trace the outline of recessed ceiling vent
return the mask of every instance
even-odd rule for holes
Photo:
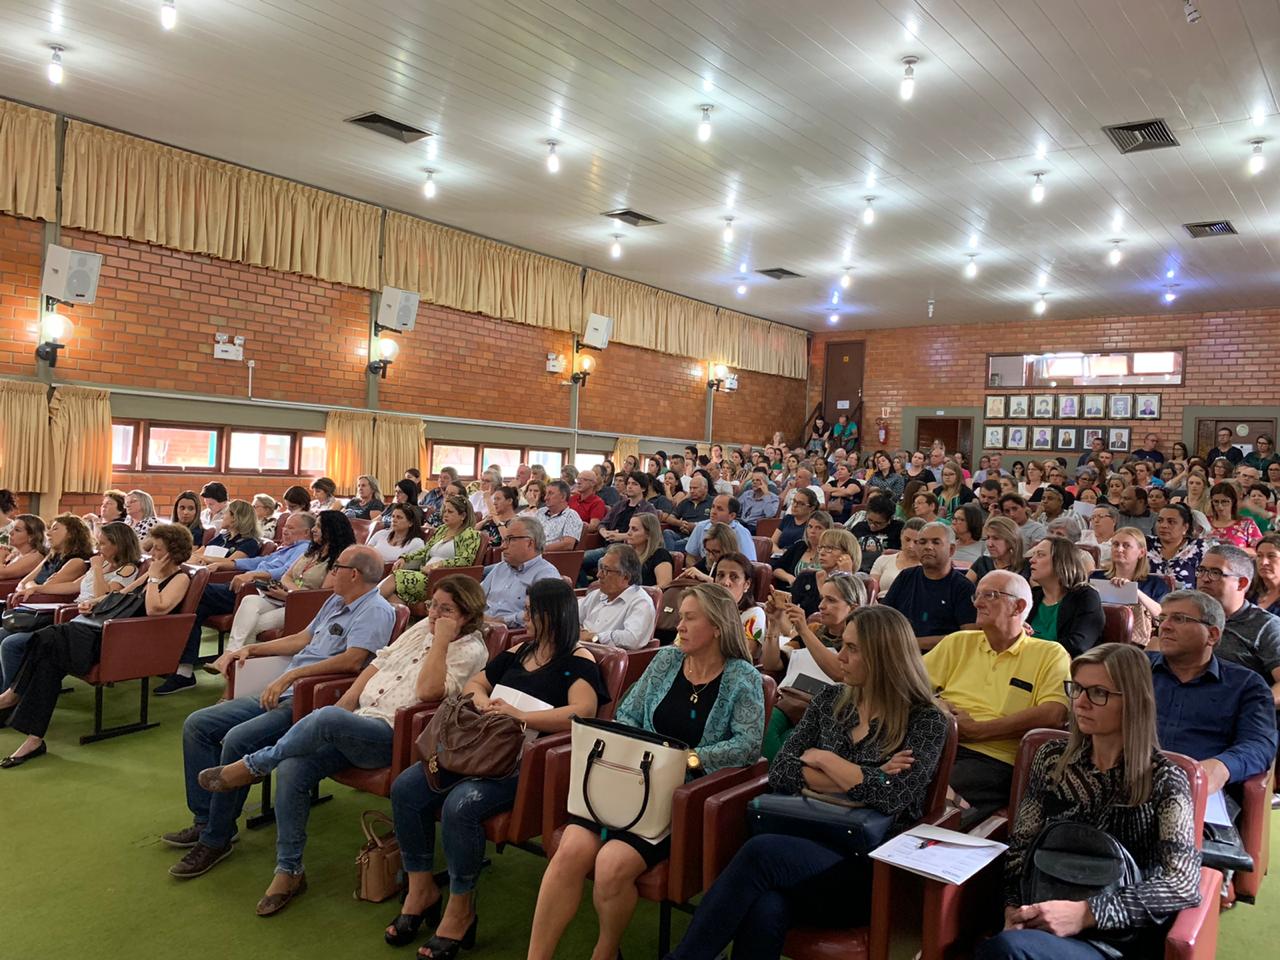
[[[663,222],[654,217],[639,212],[628,208],[604,212],[602,216],[621,221],[633,227],[641,227],[661,224]]]
[[[347,122],[406,144],[413,143],[431,136],[430,132],[422,130],[374,112],[370,112],[349,118],[344,122]]]
[[[1225,220],[1183,224],[1184,228],[1192,238],[1197,239],[1216,236],[1236,235],[1238,232],[1231,222]]]
[[[775,267],[775,268],[763,269],[756,271],[760,274],[775,280],[780,280],[798,278],[804,276],[787,268]]]
[[[1108,126],[1102,129],[1122,155],[1143,151],[1179,146],[1179,142],[1163,119],[1152,120]]]

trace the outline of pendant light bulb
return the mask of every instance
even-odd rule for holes
[[[1177,295],[1172,286],[1166,288],[1164,295],[1164,301],[1167,303],[1172,303],[1177,299]]]
[[[701,119],[698,125],[697,132],[697,137],[700,142],[709,142],[712,132],[710,113],[713,108],[710,104],[704,104],[700,106],[701,114]]]
[[[620,259],[622,255],[621,235],[615,233],[610,249],[610,255],[612,259]]]
[[[1113,246],[1107,257],[1109,263],[1112,267],[1119,265],[1123,258],[1123,252],[1121,249],[1119,241],[1115,241]]]
[[[725,217],[725,226],[722,232],[722,239],[725,244],[729,244],[733,242],[734,238],[733,217]]]
[[[862,221],[865,226],[870,226],[874,223],[875,217],[875,212],[873,206],[874,197],[869,196],[865,198],[866,205],[862,214]]]
[[[736,290],[738,296],[745,296],[748,291],[748,286],[744,283],[739,283]]]
[[[840,278],[840,288],[847,290],[852,286],[853,280],[850,267],[846,267],[843,272]]]
[[[62,55],[64,51],[63,47],[55,45],[51,47],[51,59],[47,69],[47,73],[48,79],[51,84],[58,85],[62,83],[64,75],[62,60]]]
[[[1043,181],[1043,174],[1037,173],[1035,176],[1035,181],[1031,190],[1030,196],[1033,203],[1040,203],[1045,199],[1046,190]]]
[[[904,101],[909,101],[913,98],[915,84],[914,65],[918,62],[918,58],[913,56],[909,56],[902,59],[904,66],[904,74],[899,87],[900,98]]]
[[[560,161],[557,152],[558,141],[549,139],[546,143],[548,147],[548,154],[546,160],[547,171],[553,174],[558,173],[560,166]]]
[[[833,325],[838,323],[840,318],[838,313],[833,312],[829,315],[828,319],[828,323]]]
[[[1043,315],[1047,309],[1047,299],[1042,293],[1035,303],[1034,308],[1035,315]]]
[[[176,0],[162,0],[160,8],[160,21],[164,30],[169,31],[173,30],[177,24],[178,17],[176,5]]]
[[[430,199],[435,198],[437,191],[437,186],[434,180],[434,170],[427,169],[426,174],[426,179],[423,185],[423,193],[425,198]]]
[[[976,262],[976,255],[971,254],[967,263],[964,269],[964,274],[967,279],[974,279],[978,274],[978,266]]]
[[[1248,170],[1251,175],[1256,175],[1260,173],[1265,169],[1266,161],[1262,151],[1262,139],[1252,140],[1253,149],[1248,162]]]

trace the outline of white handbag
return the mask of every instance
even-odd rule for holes
[[[589,819],[611,830],[628,832],[648,840],[660,840],[670,831],[673,793],[684,782],[687,773],[689,748],[687,744],[643,729],[611,721],[572,717],[572,755],[568,811],[572,815]]]

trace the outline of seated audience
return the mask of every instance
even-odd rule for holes
[[[44,562],[48,549],[45,524],[41,518],[32,514],[15,515],[9,535],[9,543],[0,549],[0,580],[20,580],[39,568]]]
[[[1035,545],[1029,554],[1032,588],[1032,606],[1027,622],[1036,637],[1061,643],[1072,657],[1077,656],[1100,642],[1105,620],[1099,595],[1088,583],[1090,570],[1083,552],[1068,540],[1058,536],[1048,536]]]
[[[660,525],[657,516],[646,513],[633,516],[628,527],[627,544],[635,550],[642,564],[640,585],[665,588],[673,579],[674,563],[670,552],[665,548]]]
[[[329,570],[323,586],[334,591],[308,626],[298,633],[267,642],[243,646],[235,655],[240,662],[256,657],[290,657],[285,671],[256,695],[224,700],[188,715],[183,728],[183,753],[186,800],[194,820],[191,826],[161,835],[163,843],[188,851],[168,872],[178,880],[200,877],[231,854],[237,834],[236,823],[249,793],[247,786],[229,792],[211,791],[199,782],[199,773],[219,765],[228,765],[278,741],[293,723],[292,684],[307,676],[335,673],[353,674],[363,670],[370,656],[388,645],[396,613],[376,589],[383,563],[372,548],[354,545],[345,549]],[[302,878],[278,874],[270,894],[285,899],[272,901],[274,913],[302,888]]]
[[[797,491],[803,489],[811,490],[816,496],[819,507],[825,507],[825,494],[820,483],[815,480],[814,467],[807,461],[803,461],[797,470],[794,484],[786,493],[783,501],[785,511],[790,512]]]
[[[690,759],[690,775],[749,765],[759,757],[764,718],[762,682],[741,639],[732,601],[716,586],[700,585],[687,590],[680,607],[679,645],[662,649],[618,706],[616,720],[694,745]],[[583,882],[594,870],[594,900],[600,926],[593,956],[615,956],[638,899],[635,882],[644,871],[670,856],[670,837],[655,842],[624,831],[604,830],[595,822],[573,815],[542,879],[530,937],[529,958],[551,959],[562,934],[579,907]]]
[[[139,538],[144,540],[151,529],[162,521],[155,513],[154,501],[149,494],[141,490],[131,490],[126,495],[125,500],[126,522],[132,527]]]
[[[571,494],[570,485],[561,480],[555,480],[546,485],[543,505],[535,515],[542,524],[547,538],[546,547],[547,552],[575,550],[582,535],[583,522],[579,514],[569,506],[568,501]]]
[[[249,502],[236,499],[229,502],[222,516],[221,525],[216,536],[201,549],[197,549],[192,556],[192,562],[205,565],[214,570],[233,568],[236,560],[256,557],[261,553],[262,541],[257,515]],[[215,557],[207,555],[210,548],[214,548],[222,555]],[[146,536],[139,531],[139,537],[145,542]],[[137,533],[137,525],[131,524]]]
[[[200,521],[200,501],[195,491],[184,491],[177,496],[174,503],[170,522],[186,527],[192,535],[193,543],[196,548],[203,546],[205,530]]]
[[[1000,498],[1005,494],[998,480],[990,480],[976,486],[978,504],[989,517],[1002,515],[1002,509],[1000,505]]]
[[[1208,778],[1210,793],[1241,782],[1270,768],[1275,761],[1277,744],[1276,712],[1272,691],[1255,671],[1215,655],[1227,619],[1219,601],[1200,591],[1176,590],[1165,596],[1158,630],[1160,653],[1147,652],[1152,664],[1159,742],[1164,749],[1182,753],[1200,762]]]
[[[521,516],[511,521],[502,546],[502,561],[487,567],[482,583],[487,599],[486,619],[517,628],[522,622],[527,591],[533,583],[547,579],[561,580],[558,570],[542,556],[545,546],[545,535],[537,518]]]
[[[415,551],[403,555],[394,562],[392,574],[382,581],[380,588],[383,595],[388,598],[395,596],[408,605],[425,601],[427,576],[431,569],[469,566],[479,562],[480,534],[475,528],[475,516],[471,503],[464,497],[452,494],[444,501],[440,511],[440,524],[422,547]]]
[[[1221,659],[1244,666],[1260,676],[1271,689],[1276,705],[1280,709],[1280,619],[1246,598],[1254,573],[1254,560],[1238,546],[1219,544],[1207,549],[1197,571],[1198,589],[1220,602],[1226,619],[1214,654]]]
[[[597,475],[597,491],[611,509],[617,505],[625,499],[625,480],[629,477],[625,472],[622,476],[624,482],[620,485],[616,483],[615,470],[611,461],[606,460],[592,469]],[[572,485],[575,479],[567,476],[561,477]]]
[[[1044,486],[1046,473],[1043,464],[1035,459],[1031,459],[1027,463],[1025,469],[1025,478],[1020,481],[1017,492],[1028,500]]]
[[[281,497],[285,511],[289,514],[301,512],[309,512],[310,504],[310,495],[307,489],[299,485],[290,485],[283,493]]]
[[[0,694],[0,711],[11,711],[7,725],[28,737],[14,752],[0,763],[0,767],[14,767],[47,753],[44,737],[56,706],[64,676],[87,674],[99,660],[104,625],[87,613],[82,613],[68,623],[41,628],[31,636],[10,687]],[[146,580],[140,577],[126,590],[143,592],[143,616],[159,616],[169,613],[184,600],[190,579],[181,566],[191,552],[190,533],[186,528],[171,524],[159,524],[151,529],[151,561]]]
[[[335,482],[329,477],[319,477],[310,486],[312,497],[310,512],[317,513],[327,510],[343,511],[343,504],[335,496],[337,487]]]
[[[997,515],[987,520],[983,528],[983,538],[985,553],[972,564],[965,575],[975,584],[991,570],[1010,570],[1030,581],[1030,568],[1024,557],[1024,547],[1021,532],[1013,520],[1005,516]]]
[[[822,584],[829,576],[838,571],[852,574],[860,570],[861,560],[860,548],[850,532],[838,526],[822,531],[818,538],[817,567],[797,573],[790,587],[791,601],[802,609],[808,618],[817,612],[821,597],[820,590]]]
[[[1248,551],[1253,551],[1263,534],[1254,520],[1241,515],[1239,508],[1239,495],[1234,484],[1230,482],[1220,482],[1214,484],[1210,491],[1210,509],[1208,517],[1211,528],[1207,533],[1207,537],[1220,543],[1232,545]],[[1220,458],[1215,464],[1223,462]]]
[[[1132,582],[1136,586],[1138,603],[1129,605],[1134,615],[1134,624],[1129,643],[1148,648],[1153,637],[1152,623],[1160,616],[1160,601],[1170,590],[1164,577],[1151,574],[1147,554],[1146,538],[1137,527],[1123,527],[1112,536],[1110,556],[1103,569],[1090,574],[1090,579],[1109,580],[1115,587],[1123,587]]]
[[[975,613],[973,604],[974,584],[953,567],[954,533],[951,527],[940,522],[928,523],[919,531],[918,542],[920,565],[901,571],[888,591],[879,601],[904,614],[910,622],[922,649],[928,650],[944,636],[965,628],[975,621]]]
[[[1045,526],[1047,531],[1047,525],[1070,510],[1074,502],[1074,495],[1061,485],[1055,484],[1050,484],[1041,490],[1040,510],[1036,515],[1034,519]]]
[[[733,530],[737,541],[737,551],[754,558],[756,552],[751,532],[738,519],[742,508],[737,498],[721,494],[717,496],[712,503],[709,518],[695,525],[684,547],[684,552],[689,556],[695,558],[701,556],[702,542],[708,528],[714,523],[727,525]]]
[[[853,478],[851,467],[847,462],[841,461],[835,468],[833,476],[822,487],[827,511],[832,514],[834,523],[843,524],[851,517],[854,504],[863,501],[863,486]]]
[[[668,549],[674,552],[679,552],[683,550],[685,542],[697,524],[709,518],[712,502],[711,495],[712,485],[709,475],[704,471],[699,471],[687,478],[689,482],[687,496],[676,504],[674,512],[660,519],[676,528],[664,531],[664,541]]]
[[[581,640],[635,651],[649,644],[653,638],[656,610],[653,599],[641,586],[642,569],[639,554],[628,544],[612,544],[598,565],[597,587],[578,600]],[[633,518],[632,523],[637,523],[640,518]]]
[[[982,532],[986,516],[980,507],[974,502],[957,505],[950,515],[950,521],[955,537],[956,549],[953,558],[954,562],[969,567],[983,554],[985,547],[982,537]]]
[[[337,703],[307,714],[273,743],[254,750],[235,762],[200,771],[198,786],[213,793],[226,793],[246,787],[277,771],[276,812],[276,863],[273,880],[255,909],[258,916],[273,916],[307,888],[302,860],[313,790],[324,778],[348,767],[375,769],[391,764],[395,715],[401,708],[459,693],[469,678],[484,668],[488,656],[483,637],[484,596],[478,581],[456,574],[437,583],[429,616],[379,651]],[[398,920],[400,929],[416,925]]]
[[[569,507],[575,511],[581,519],[584,531],[595,531],[608,513],[608,504],[596,493],[598,477],[593,471],[585,471],[579,474],[574,486],[574,490],[568,501]]]
[[[391,790],[392,809],[409,887],[399,915],[384,933],[389,944],[406,944],[427,915],[445,898],[432,876],[437,818],[444,848],[450,891],[441,921],[419,955],[437,958],[456,956],[460,946],[474,944],[477,926],[476,885],[484,860],[486,842],[484,821],[512,807],[518,785],[519,770],[504,779],[465,779],[445,793],[431,789],[421,762],[400,773]],[[522,600],[520,613],[531,638],[498,655],[464,687],[480,710],[500,713],[524,722],[535,736],[569,730],[571,717],[594,717],[600,704],[609,700],[593,656],[579,644],[580,627],[573,589],[558,578],[530,586],[527,611]],[[547,703],[549,708],[525,713],[493,694],[500,684]]]
[[[919,518],[912,518],[903,524],[900,534],[900,548],[897,553],[882,554],[875,560],[869,574],[872,580],[876,582],[878,593],[882,595],[886,594],[897,577],[902,571],[919,565],[919,532],[926,526],[925,521]],[[903,521],[895,521],[901,525]]]
[[[201,525],[205,528],[219,529],[229,498],[225,485],[220,482],[212,481],[204,485],[199,493],[203,506],[200,516]]]
[[[816,495],[806,488],[801,488],[796,494],[790,511],[782,516],[779,525],[770,538],[773,545],[772,553],[775,555],[786,552],[797,543],[804,541],[807,524],[820,507]]]
[[[487,517],[492,509],[492,492],[504,484],[501,471],[496,465],[491,465],[484,470],[479,479],[478,489],[471,493],[469,499],[477,520]]]
[[[894,517],[895,509],[893,501],[881,494],[870,498],[861,519],[857,519],[849,528],[857,540],[863,552],[862,572],[870,572],[875,562],[888,551],[902,550],[901,533],[905,522]]]
[[[356,482],[356,496],[347,501],[343,511],[349,518],[365,520],[371,519],[371,514],[381,512],[385,507],[377,479],[370,475],[360,475]]]
[[[770,768],[769,782],[773,792],[794,795],[809,790],[836,796],[894,816],[893,834],[909,826],[920,817],[947,738],[947,722],[936,706],[908,625],[899,614],[878,605],[855,610],[846,626],[840,656],[843,680],[818,694]],[[780,957],[789,928],[796,926],[865,926],[870,918],[872,861],[866,856],[850,857],[817,841],[767,833],[749,838],[705,895],[681,943],[669,954],[670,960],[715,960],[732,942],[734,957]]]
[[[87,525],[80,518],[64,513],[53,520],[47,531],[48,549],[41,564],[26,574],[5,601],[7,608],[12,609],[36,594],[71,595],[79,591],[81,579],[87,570],[94,551],[94,542]]]
[[[753,661],[759,654],[760,647],[763,641],[766,618],[765,611],[754,596],[753,575],[753,562],[741,553],[731,552],[722,555],[714,566],[714,582],[728,590],[738,607],[745,641]]]
[[[1099,504],[1088,518],[1087,529],[1083,530],[1079,537],[1073,538],[1064,532],[1061,525],[1050,529],[1051,534],[1065,536],[1074,543],[1083,546],[1096,547],[1098,551],[1098,566],[1104,566],[1110,561],[1111,541],[1120,524],[1118,511],[1112,506]],[[1073,516],[1065,519],[1075,519]]]
[[[270,494],[260,493],[253,496],[251,504],[258,522],[258,529],[262,540],[274,539],[275,535],[277,522],[275,516],[278,506],[274,498]]]
[[[974,595],[977,629],[960,631],[944,637],[923,660],[943,705],[955,716],[959,727],[960,744],[950,781],[953,792],[961,798],[963,829],[967,829],[1007,804],[1019,742],[1024,732],[1039,727],[1059,727],[1065,722],[1068,704],[1063,685],[1068,678],[1069,656],[1061,644],[1029,636],[1024,628],[1032,603],[1031,587],[1024,578],[1005,569],[984,574]]]
[[[112,522],[124,522],[126,518],[124,503],[125,495],[123,491],[113,489],[104,492],[98,513],[87,513],[81,517],[90,527],[96,537],[102,525]],[[7,545],[16,513],[16,504],[12,502],[12,494],[6,490],[0,490],[0,517],[3,517],[3,526],[0,526],[0,545]],[[9,506],[7,510],[2,509],[4,493],[9,495]]]
[[[1004,494],[998,499],[1001,512],[1018,526],[1023,542],[1024,552],[1030,550],[1031,546],[1047,535],[1047,528],[1044,523],[1037,519],[1030,519],[1028,503],[1021,497],[1015,494]],[[1047,492],[1052,488],[1047,486],[1043,492]]]
[[[625,542],[631,518],[637,514],[650,513],[657,515],[656,509],[644,496],[647,485],[645,474],[634,472],[629,475],[619,475],[625,481],[625,496],[612,506],[597,529],[606,543]],[[582,569],[579,575],[578,586],[586,586],[606,548],[595,548],[585,551]],[[677,549],[668,542],[668,549]]]
[[[749,489],[744,490],[739,498],[742,513],[740,520],[753,534],[759,520],[776,517],[781,509],[778,494],[769,491],[769,472],[766,466],[757,466],[751,470]]]
[[[1247,596],[1250,601],[1273,615],[1280,615],[1280,533],[1269,533],[1264,535],[1257,547],[1255,559],[1255,576]]]
[[[1185,773],[1159,750],[1151,675],[1140,652],[1121,644],[1103,644],[1076,658],[1071,665],[1069,739],[1046,743],[1035,754],[1024,795],[1012,819],[1005,869],[1005,931],[978,947],[977,960],[1021,960],[1029,958],[1096,960],[1118,956],[1162,957],[1168,924],[1174,913],[1199,904],[1200,856],[1194,833],[1192,797]],[[1136,883],[1080,900],[1053,900],[1027,904],[1022,894],[1022,880],[1033,844],[1044,827],[1063,818],[1102,830],[1125,847],[1141,873]]]
[[[477,528],[479,532],[488,535],[490,548],[500,547],[505,533],[507,523],[518,515],[516,511],[520,496],[518,487],[503,485],[492,493],[492,511]],[[536,516],[539,511],[535,510],[528,515]]]
[[[437,472],[435,486],[422,494],[419,504],[424,510],[424,517],[433,518],[440,508],[446,493],[446,487],[451,483],[457,482],[458,474],[456,469],[446,465]]]
[[[405,504],[417,507],[419,514],[419,524],[424,523],[422,509],[418,504],[422,491],[415,481],[408,479],[398,480],[392,490],[392,500],[384,505],[381,511],[371,515],[375,521],[371,528],[372,531],[367,542],[371,542],[373,534],[378,530],[385,530],[390,528],[391,520],[391,509],[397,504]]]
[[[1148,556],[1152,573],[1171,578],[1178,588],[1193,589],[1196,583],[1195,573],[1206,548],[1206,542],[1192,534],[1194,522],[1190,507],[1182,503],[1172,503],[1160,509],[1157,516],[1154,537],[1148,539]]]
[[[910,516],[922,519],[928,523],[942,520],[938,514],[939,503],[938,498],[928,490],[920,487],[911,498],[912,511]]]
[[[1139,528],[1147,537],[1154,536],[1156,517],[1150,508],[1150,491],[1146,488],[1137,485],[1126,487],[1121,495],[1118,521],[1120,525]]]

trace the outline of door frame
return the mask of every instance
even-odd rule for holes
[[[865,405],[860,420],[866,420],[865,398],[866,378],[866,340],[862,338],[852,337],[848,339],[827,341],[823,362],[823,382],[821,402],[823,412],[829,423],[834,424],[841,412],[847,412],[852,419],[859,405]],[[830,396],[831,385],[828,373],[834,349],[845,344],[858,344],[861,348],[861,384],[857,398],[849,398],[851,404],[848,411],[841,411],[832,406],[828,407],[828,399],[834,404],[836,400]],[[861,436],[865,438],[868,434],[864,423],[859,421],[858,425]]]
[[[983,437],[983,407],[949,407],[943,408],[915,406],[902,408],[899,441],[896,446],[891,440],[889,447],[907,448],[905,438],[909,436],[918,444],[919,438],[918,422],[920,418],[942,418],[967,419],[971,421],[974,450],[980,449],[979,438]],[[972,459],[974,451],[969,451],[965,456]]]

